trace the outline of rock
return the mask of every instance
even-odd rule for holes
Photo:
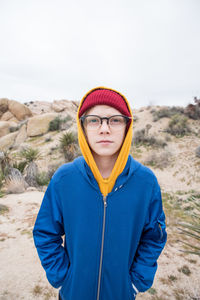
[[[14,100],[10,100],[8,103],[8,108],[11,113],[18,119],[16,120],[23,120],[28,117],[32,116],[32,113],[28,107],[23,104],[18,102]]]
[[[28,191],[37,191],[37,188],[35,187],[30,186],[25,190]]]
[[[14,118],[13,114],[9,111],[7,111],[4,113],[3,114],[1,118],[1,121],[7,121],[11,119],[12,118]]]
[[[19,121],[17,118],[13,117],[8,121],[11,121],[16,123],[20,122]]]
[[[17,136],[18,132],[14,132],[9,134],[8,134],[0,138],[0,151],[6,151],[14,144],[16,136]]]
[[[9,128],[10,132],[14,132],[19,130],[20,126],[18,126],[18,124],[14,122],[9,122],[10,127]]]
[[[47,133],[49,128],[49,124],[52,120],[56,118],[57,114],[55,113],[44,113],[46,114],[38,115],[33,117],[28,120],[27,131],[27,135],[30,137],[41,135]]]
[[[8,104],[9,100],[6,98],[1,98],[0,101],[0,112],[5,113],[8,109]]]
[[[23,124],[25,125],[21,125],[23,126],[19,129],[18,134],[15,140],[15,142],[13,146],[13,147],[17,147],[23,143],[26,139],[27,137],[26,124]]]
[[[77,108],[72,101],[64,100],[54,100],[53,104],[51,105],[51,109],[52,109],[57,112],[61,112],[64,111],[70,113],[70,112],[74,114],[75,112],[76,114]]]
[[[9,134],[10,130],[9,131],[10,126],[9,122],[5,121],[0,121],[0,137],[4,136],[8,134]]]
[[[64,111],[65,107],[61,105],[54,103],[53,103],[51,107],[55,112],[59,112]]]

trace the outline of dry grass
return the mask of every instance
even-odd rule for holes
[[[13,179],[14,178],[10,179],[7,179],[6,182],[5,186],[7,194],[8,193],[16,194],[20,193],[23,193],[25,190],[24,181],[16,178],[17,179]]]
[[[52,298],[55,299],[56,295],[55,291],[53,289],[46,286],[44,287],[38,284],[36,284],[32,291],[32,294],[36,297],[42,296],[44,300],[48,300]]]
[[[172,156],[170,152],[166,151],[165,151],[158,154],[157,154],[154,152],[149,155],[143,163],[146,165],[161,169],[163,169],[169,166],[171,162],[170,161],[171,156]]]

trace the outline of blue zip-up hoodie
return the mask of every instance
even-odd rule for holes
[[[72,163],[68,163],[59,168],[52,178],[44,197],[33,231],[35,243],[49,282],[56,288],[61,287],[60,293],[63,300],[96,300],[98,291],[100,300],[133,300],[135,292],[143,292],[151,287],[157,267],[157,260],[166,242],[165,217],[162,207],[160,188],[156,178],[152,171],[135,160],[130,154],[125,168],[116,181],[113,191],[107,195],[107,207],[104,206],[103,198],[92,172],[82,156],[76,159]],[[100,260],[102,260],[101,277],[99,282],[99,268]],[[65,234],[65,241],[63,247],[61,236]],[[102,233],[104,225],[104,234],[102,246]],[[103,246],[103,255],[101,258],[101,250]]]
[[[56,288],[61,287],[60,292],[62,300],[133,300],[138,292],[143,292],[151,287],[157,267],[157,260],[166,242],[167,235],[165,229],[165,217],[162,206],[160,187],[155,175],[151,170],[135,160],[129,153],[132,135],[132,121],[109,179],[102,178],[88,146],[79,123],[78,127],[79,142],[83,156],[78,157],[72,162],[65,164],[58,169],[52,178],[44,196],[35,224],[33,232],[34,240],[42,265],[46,272],[47,277],[52,286]],[[126,103],[132,116],[131,110],[127,101]],[[80,108],[85,98],[83,98],[79,107]],[[77,122],[79,122],[78,115],[79,109],[77,115]],[[62,239],[65,234],[64,243]]]

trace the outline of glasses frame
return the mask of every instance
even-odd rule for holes
[[[100,119],[100,123],[101,122],[99,127],[94,129],[98,129],[100,128],[102,124],[104,119],[108,120],[107,121],[107,124],[109,127],[110,128],[109,120],[112,118],[117,116],[124,117],[126,122],[125,126],[127,125],[130,119],[132,119],[132,117],[130,117],[123,115],[115,115],[108,117],[101,117],[97,115],[84,115],[86,116],[81,116],[80,119],[83,127],[84,127],[84,123],[83,125],[85,119],[89,116],[99,117],[98,118]]]

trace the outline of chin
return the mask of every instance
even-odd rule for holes
[[[97,155],[102,157],[106,157],[111,156],[109,157],[116,155],[120,154],[119,153],[119,151],[95,151],[93,150],[92,152]]]

